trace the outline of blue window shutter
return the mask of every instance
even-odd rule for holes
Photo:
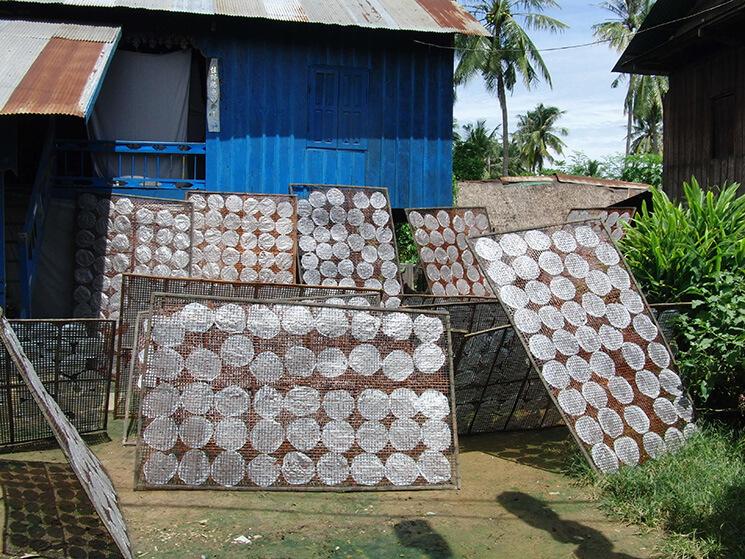
[[[367,70],[357,69],[343,69],[340,73],[339,116],[339,130],[338,135],[340,148],[353,149],[365,149],[367,145],[367,136],[368,108],[369,75]]]
[[[338,138],[339,74],[338,70],[331,68],[312,68],[310,73],[309,88],[309,103],[308,144],[315,147],[336,148],[338,144]]]

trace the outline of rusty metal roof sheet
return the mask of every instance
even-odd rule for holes
[[[555,174],[556,181],[560,183],[564,183],[581,184],[595,186],[617,188],[635,189],[642,190],[648,190],[650,185],[642,183],[631,182],[612,179],[605,179],[593,177],[559,174]]]
[[[500,177],[500,181],[504,184],[523,183],[530,183],[553,182],[555,177],[551,176],[542,175],[540,176],[504,176]],[[492,181],[486,181],[489,182],[494,182]]]
[[[87,117],[90,111],[122,31],[118,28],[17,20],[0,20],[0,67],[4,70],[0,76],[0,115],[37,114],[57,114]]]
[[[486,30],[468,11],[454,0],[17,0],[28,3],[39,3],[106,8],[126,8],[210,15],[216,15],[359,27],[439,33],[454,33],[478,35],[487,35]]]

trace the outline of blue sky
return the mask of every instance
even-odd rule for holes
[[[566,141],[565,157],[576,151],[581,151],[594,159],[624,151],[625,121],[623,111],[624,86],[612,90],[611,83],[615,77],[611,70],[620,55],[603,44],[576,49],[542,53],[553,80],[553,90],[543,82],[528,91],[520,84],[507,100],[510,117],[510,132],[514,131],[516,116],[540,103],[557,106],[566,112],[560,123],[570,131]],[[609,13],[593,3],[576,0],[558,0],[562,9],[546,12],[571,26],[564,33],[557,35],[532,31],[531,35],[538,48],[547,48],[593,41],[591,25],[609,18]],[[459,89],[454,114],[460,125],[484,118],[489,126],[494,127],[501,122],[500,110],[496,98],[487,93],[479,77]]]

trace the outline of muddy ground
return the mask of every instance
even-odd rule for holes
[[[218,558],[421,558],[425,559],[510,557],[522,559],[559,558],[625,559],[650,557],[656,536],[608,519],[592,500],[586,488],[576,486],[561,472],[570,448],[569,435],[563,427],[535,433],[495,434],[461,438],[461,490],[350,494],[321,493],[221,492],[133,492],[134,448],[120,445],[122,422],[113,421],[108,431],[113,440],[92,446],[115,482],[138,557],[183,559]],[[0,460],[65,461],[58,449],[0,455]]]

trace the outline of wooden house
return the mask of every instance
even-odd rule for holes
[[[745,37],[741,31],[745,19],[745,0],[658,0],[613,70],[626,73],[664,75],[669,77],[670,88],[664,102],[664,190],[673,197],[681,197],[683,182],[694,176],[704,186],[712,186],[734,181],[745,185]]]

